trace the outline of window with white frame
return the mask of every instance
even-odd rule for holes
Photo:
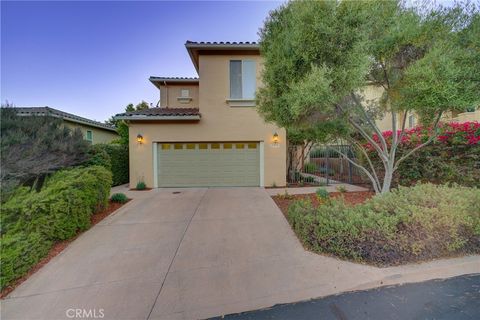
[[[181,98],[189,98],[190,96],[190,90],[188,89],[181,89]]]
[[[248,100],[252,100],[255,98],[256,82],[256,68],[255,61],[251,60],[230,60],[230,99]]]

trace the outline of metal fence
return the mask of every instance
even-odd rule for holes
[[[289,185],[308,185],[317,186],[341,183],[346,183],[360,185],[368,185],[368,181],[360,169],[355,166],[344,157],[340,155],[337,151],[339,151],[355,161],[356,160],[354,150],[348,145],[331,145],[327,146],[319,146],[312,148],[305,157],[305,161],[301,165],[297,165],[295,169],[291,169],[289,173]]]

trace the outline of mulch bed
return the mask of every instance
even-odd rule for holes
[[[27,274],[18,279],[8,286],[3,289],[0,294],[0,299],[4,298],[10,293],[18,286],[25,281],[39,270],[45,265],[53,258],[59,254],[72,242],[76,239],[87,230],[82,231],[78,232],[76,236],[72,238],[54,243],[48,254],[29,270]],[[109,201],[109,203],[106,209],[100,212],[96,213],[91,216],[91,227],[98,223],[115,211],[130,201],[130,198],[126,203],[122,203],[114,202]]]
[[[317,199],[316,194],[300,194],[296,195],[290,195],[286,197],[282,195],[271,196],[284,215],[287,215],[288,207],[295,201],[305,199],[310,199],[313,205],[317,207],[323,203]],[[329,193],[330,198],[335,198],[343,196],[346,203],[353,205],[360,204],[373,197],[376,193],[365,191],[360,192],[349,192],[343,193],[337,192]]]

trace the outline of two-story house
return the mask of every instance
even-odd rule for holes
[[[129,126],[130,154],[130,185],[133,189],[142,180],[149,187],[232,186],[286,186],[286,130],[264,122],[257,112],[255,104],[255,91],[261,85],[260,78],[262,63],[258,44],[246,42],[187,42],[185,46],[200,78],[150,77],[150,81],[160,90],[160,107],[120,114],[115,118],[126,120]]]

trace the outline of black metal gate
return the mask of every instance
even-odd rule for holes
[[[369,181],[360,169],[354,165],[338,152],[339,151],[343,154],[348,156],[350,160],[357,161],[354,151],[350,145],[326,145],[314,147],[305,158],[305,162],[290,173],[288,178],[290,185],[310,185],[314,186],[335,184],[340,183],[345,183],[359,185],[368,185]]]

